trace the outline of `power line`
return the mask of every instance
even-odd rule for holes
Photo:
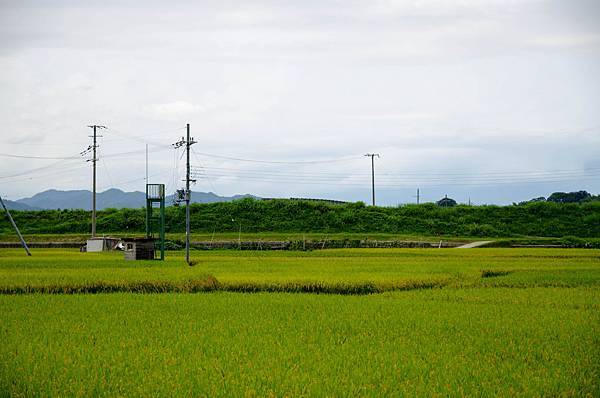
[[[27,180],[35,180],[43,178],[46,178],[50,176],[60,176],[70,174],[74,172],[79,172],[83,169],[87,169],[88,165],[78,165],[74,167],[56,169],[52,169],[34,174],[35,175],[14,177],[5,180],[5,182],[11,182]]]
[[[334,159],[323,160],[303,161],[275,161],[261,160],[240,158],[214,154],[199,152],[198,151],[198,155],[222,159],[239,161],[256,163],[277,164],[317,164],[328,163],[343,162],[360,159],[358,157],[349,157]]]
[[[583,170],[578,172],[558,173],[549,173],[542,175],[521,175],[496,177],[476,174],[450,178],[446,177],[430,177],[426,178],[408,177],[379,177],[380,181],[392,182],[427,181],[433,182],[440,181],[475,180],[486,180],[497,181],[508,180],[531,179],[538,179],[562,177],[577,177],[583,175],[595,175],[600,173],[600,170]],[[307,178],[326,181],[334,181],[351,179],[357,181],[365,181],[370,179],[369,176],[353,174],[327,175],[317,175],[299,172],[295,173],[291,172],[259,171],[254,172],[243,170],[220,170],[210,167],[200,167],[202,168],[193,167],[194,172],[203,172],[210,170],[212,174],[250,176],[274,177]]]
[[[110,182],[111,186],[114,186],[113,181],[108,169],[104,160],[104,158],[102,158],[101,161],[108,178]]]
[[[213,193],[217,194],[217,191],[214,185],[210,176],[206,175],[205,176],[213,190]],[[192,152],[194,155],[199,164],[201,163],[196,153],[192,147]]]
[[[45,156],[23,155],[18,155],[12,154],[0,153],[0,156],[5,157],[17,158],[34,159],[55,160],[64,160],[75,159],[79,158],[77,156],[65,157],[49,157]]]
[[[530,172],[501,175],[491,175],[484,173],[472,174],[463,174],[449,177],[445,176],[421,177],[414,176],[411,174],[404,177],[402,172],[397,175],[387,175],[379,177],[379,181],[390,182],[407,182],[411,181],[420,182],[420,181],[427,182],[467,180],[487,180],[498,181],[503,180],[536,179],[563,177],[576,177],[587,174],[592,175],[600,173],[600,168],[595,169],[582,169],[574,171],[568,170],[562,171],[558,170],[550,172]],[[343,179],[350,179],[358,181],[366,180],[370,176],[362,173],[356,173],[340,174],[312,172],[292,171],[252,170],[203,166],[200,171],[210,170],[214,174],[228,175],[235,174],[243,176],[248,175],[270,177],[288,177],[293,178],[304,177],[316,180],[331,181],[335,181]],[[200,170],[195,167],[193,167],[194,173]]]
[[[145,177],[138,177],[138,178],[126,180],[117,181],[117,182],[111,185],[105,185],[100,187],[100,189],[104,190],[108,188],[115,188],[117,184],[118,185],[127,185],[132,183],[141,181],[145,180]],[[163,171],[163,172],[156,173],[149,175],[149,178],[159,176],[168,173]]]
[[[140,149],[138,150],[129,151],[125,152],[122,152],[110,154],[104,154],[103,157],[108,158],[122,157],[126,157],[130,155],[145,153],[145,149]],[[171,149],[170,147],[167,147],[163,148],[159,148],[149,149],[149,153],[151,153],[169,150]]]
[[[63,159],[45,166],[26,170],[15,174],[3,176],[0,176],[0,179],[6,179],[10,178],[23,176],[29,174],[34,173],[38,171],[45,170],[61,164],[65,162],[68,159]],[[73,160],[75,159],[74,157]]]
[[[243,179],[254,180],[267,183],[283,183],[302,184],[319,185],[352,186],[359,187],[364,186],[364,182],[360,182],[360,180],[353,180],[340,182],[335,180],[326,180],[314,178],[301,179],[299,175],[295,177],[287,176],[269,176],[245,175],[239,176],[223,173],[212,173],[212,177],[234,179]],[[429,187],[454,185],[469,186],[492,186],[497,185],[545,183],[571,181],[575,178],[572,176],[559,177],[547,177],[543,179],[515,180],[499,180],[501,181],[488,180],[454,181],[440,180],[422,184]],[[402,186],[414,186],[414,181],[400,181],[396,182],[379,182],[378,187],[399,188]],[[600,174],[582,175],[575,177],[580,180],[592,179],[596,179]],[[195,170],[194,177],[202,176],[202,171]]]
[[[152,140],[147,139],[148,136],[159,135],[163,135],[171,133],[180,131],[186,127],[182,127],[175,129],[167,130],[159,132],[144,134],[143,137],[130,133],[120,130],[112,128],[110,130],[111,132],[115,132],[124,136],[118,138],[120,139],[124,138],[134,140],[143,143],[159,147],[171,147],[170,143],[164,142],[160,142]]]

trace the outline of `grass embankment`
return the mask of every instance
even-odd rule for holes
[[[281,233],[274,232],[256,233],[244,233],[223,232],[219,233],[191,233],[191,243],[200,242],[207,243],[211,248],[211,243],[215,244],[214,248],[218,248],[218,242],[237,243],[239,239],[246,249],[245,242],[253,242],[253,248],[261,248],[261,243],[272,242],[291,242],[293,247],[298,250],[303,248],[303,242],[314,244],[306,246],[319,249],[323,246],[334,245],[345,247],[354,247],[359,241],[368,242],[431,242],[435,247],[440,241],[448,243],[463,244],[483,239],[474,237],[454,236],[435,236],[379,233]],[[587,238],[565,237],[558,238],[538,237],[525,237],[515,238],[498,237],[494,238],[485,238],[491,242],[485,247],[553,246],[568,248],[600,248],[600,238]],[[84,245],[90,234],[24,234],[24,240],[29,243],[35,242],[74,243]],[[185,246],[185,234],[179,233],[166,233],[167,248],[180,248]],[[16,233],[0,233],[0,242],[20,243]],[[119,232],[104,235],[121,238],[143,236],[143,233]]]
[[[126,294],[96,295],[46,295],[0,296],[0,389],[8,396],[301,396],[599,396],[600,300],[597,288],[539,288],[523,289],[481,288],[396,292],[368,296],[304,295],[278,293],[240,294],[231,293],[138,295]]]
[[[238,232],[221,232],[217,233],[192,233],[189,238],[193,242],[237,242],[240,238],[242,242],[254,241],[252,242],[271,241],[286,242],[290,241],[299,242],[304,240],[316,242],[331,241],[356,240],[397,241],[414,241],[437,242],[444,240],[462,241],[469,242],[477,239],[466,237],[434,236],[386,233],[321,233],[281,232],[242,232],[241,236]],[[83,243],[91,237],[89,233],[42,233],[38,234],[23,234],[24,239],[28,242],[64,242]],[[145,232],[124,232],[113,231],[113,232],[99,235],[123,238],[144,236]],[[0,234],[0,242],[19,242],[19,238],[13,231]],[[166,233],[166,239],[171,241],[180,243],[185,241],[185,233]]]
[[[92,293],[121,291],[146,293],[159,292],[235,291],[242,292],[300,292],[358,294],[448,286],[453,287],[497,286],[514,287],[551,286],[561,287],[578,286],[595,286],[600,284],[600,257],[597,250],[525,249],[479,249],[467,250],[445,249],[426,250],[412,249],[353,249],[306,252],[281,252],[237,251],[193,252],[193,259],[197,264],[192,267],[185,265],[182,252],[169,252],[165,262],[151,261],[127,262],[121,253],[80,253],[75,250],[42,249],[33,251],[33,257],[27,259],[19,249],[0,250],[0,293]]]
[[[352,203],[336,205],[326,203],[290,200],[258,201],[247,199],[228,203],[194,204],[191,208],[191,230],[211,235],[215,231],[227,231],[236,234],[241,226],[243,232],[254,233],[269,231],[286,234],[307,232],[329,234],[337,233],[418,235],[425,236],[511,237],[528,236],[548,236],[553,237],[574,236],[585,238],[600,236],[600,202],[558,204],[546,202],[515,206],[460,206],[445,208],[430,204],[384,207],[366,206],[362,203]],[[14,211],[13,217],[24,233],[86,233],[90,231],[90,212],[81,210],[50,210],[46,211]],[[145,209],[109,209],[98,212],[97,227],[99,232],[108,234],[117,231],[142,234],[145,229]],[[181,233],[185,231],[185,208],[167,207],[166,212],[166,231],[170,233]],[[0,217],[0,233],[11,234],[12,228],[6,219]]]

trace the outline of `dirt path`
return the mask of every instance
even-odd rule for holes
[[[484,246],[492,242],[493,241],[475,241],[477,242],[473,242],[460,246],[456,247],[459,249],[463,249],[474,248]]]

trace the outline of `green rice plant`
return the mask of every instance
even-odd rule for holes
[[[219,285],[217,280],[213,276],[208,276],[203,279],[179,280],[144,280],[140,281],[132,280],[101,280],[90,282],[61,283],[54,284],[12,285],[0,286],[0,294],[88,294],[111,293],[171,293],[175,292],[182,293],[193,293],[219,290]]]
[[[0,295],[0,389],[6,396],[423,396],[598,396],[600,389],[600,294],[596,287],[511,289],[486,287],[462,289],[430,289],[367,295],[329,295],[270,293],[130,294],[124,293],[89,295]]]
[[[17,396],[473,396],[600,396],[600,256],[598,250],[480,249],[475,250],[429,249],[341,249],[306,252],[193,252],[194,267],[187,266],[180,251],[169,253],[166,261],[125,262],[121,253],[80,253],[75,250],[33,250],[33,257],[25,257],[20,250],[0,250],[0,305],[0,395]],[[497,277],[483,277],[483,271]]]
[[[489,278],[507,275],[515,271],[499,270],[493,270],[487,269],[481,271],[481,277],[484,278]]]
[[[186,291],[185,285],[191,281],[209,281],[206,290],[218,290],[252,292],[264,291],[357,294],[438,287],[499,286],[508,287],[548,286],[567,287],[600,285],[600,256],[596,250],[572,249],[488,249],[466,250],[444,249],[344,249],[307,252],[273,252],[243,251],[194,252],[192,258],[196,265],[192,267],[186,265],[181,252],[170,252],[166,261],[125,261],[120,253],[80,253],[75,250],[36,249],[31,258],[25,257],[19,249],[0,250],[0,293],[33,292],[161,291],[166,292]]]

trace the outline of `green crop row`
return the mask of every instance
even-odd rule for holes
[[[393,290],[405,290],[441,287],[465,287],[488,286],[518,287],[553,286],[557,287],[600,286],[600,257],[597,250],[565,249],[488,249],[467,250],[445,249],[345,249],[308,252],[281,252],[241,251],[193,252],[194,267],[185,266],[182,252],[169,252],[166,261],[125,261],[120,253],[81,253],[75,250],[35,249],[31,258],[24,256],[20,249],[0,250],[0,293],[8,294],[29,293],[175,292],[222,291],[249,292],[300,292],[354,294],[378,293]]]

